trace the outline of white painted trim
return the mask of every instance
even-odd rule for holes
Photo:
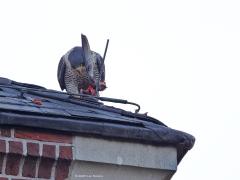
[[[177,170],[177,152],[176,148],[172,147],[168,147],[148,145],[144,144],[127,142],[119,141],[112,141],[103,139],[84,137],[77,136],[73,140],[74,151],[73,155],[75,160],[85,161],[92,162],[106,163],[118,165],[123,165],[139,167],[159,169],[168,170],[173,170],[173,171]]]

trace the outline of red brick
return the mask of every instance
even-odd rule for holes
[[[72,160],[73,159],[72,152],[72,147],[70,146],[60,146],[59,151],[59,158],[63,159]]]
[[[6,141],[4,140],[0,140],[0,152],[5,153],[6,151]]]
[[[7,128],[2,128],[1,131],[1,136],[10,137],[11,137],[11,130]]]
[[[69,173],[69,169],[71,162],[72,161],[64,160],[60,160],[57,162],[55,174],[55,179],[58,180],[63,180],[67,178]]]
[[[49,145],[43,144],[43,151],[42,156],[44,157],[51,158],[55,159],[56,155],[55,156],[56,152],[56,147],[53,145]]]
[[[68,135],[64,135],[56,133],[43,132],[27,131],[19,130],[15,130],[15,137],[20,138],[26,139],[30,139],[42,141],[56,142],[63,143],[72,143],[72,136]]]
[[[19,171],[19,167],[21,158],[22,156],[14,154],[10,154],[12,155],[8,155],[7,158],[5,173],[8,175],[17,175]]]
[[[39,156],[39,144],[35,143],[27,143],[27,154],[31,156]]]
[[[8,180],[8,178],[0,177],[0,180]]]
[[[30,177],[34,178],[35,176],[36,167],[37,159],[38,158],[34,157],[27,156],[24,162],[22,176],[26,177]]]
[[[42,158],[39,166],[38,173],[38,178],[50,178],[51,176],[51,172],[54,161],[53,159],[46,158]]]
[[[4,158],[4,154],[2,153],[0,153],[0,175],[2,172],[2,167]]]
[[[13,141],[9,141],[9,153],[20,154],[22,155],[23,153],[23,146],[22,142]]]

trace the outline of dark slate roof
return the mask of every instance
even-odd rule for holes
[[[17,126],[21,126],[33,128],[37,128],[62,131],[66,133],[80,133],[83,135],[88,135],[107,138],[118,138],[118,139],[138,142],[156,145],[168,145],[176,147],[178,151],[178,162],[180,162],[186,152],[192,148],[195,140],[194,137],[189,134],[169,128],[164,124],[158,120],[144,114],[130,112],[117,108],[104,105],[102,101],[113,101],[119,103],[129,103],[125,100],[121,100],[108,98],[103,98],[97,99],[90,96],[82,96],[78,98],[62,92],[46,89],[43,87],[31,84],[21,83],[0,77],[0,125]]]

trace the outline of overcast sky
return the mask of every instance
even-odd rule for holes
[[[240,149],[238,137],[240,137],[240,86],[239,82],[240,72],[240,1],[222,0],[181,1],[139,0],[135,1],[125,0],[114,1],[98,0],[76,1],[70,0],[64,1],[34,0],[1,0],[0,5],[0,76],[22,82],[37,84],[50,89],[60,90],[57,80],[57,67],[60,57],[74,46],[81,46],[81,33],[86,34],[90,43],[91,49],[103,54],[107,37],[110,41],[106,62],[106,80],[108,89],[100,95],[104,96],[127,99],[139,103],[142,107],[141,113],[146,112],[173,128],[187,132],[195,136],[196,140],[195,146],[188,153],[179,165],[173,180],[192,180],[215,179],[219,180],[234,179],[240,179],[239,171]],[[124,108],[133,111],[132,106]]]

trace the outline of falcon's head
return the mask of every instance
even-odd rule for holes
[[[86,69],[85,65],[86,65],[84,57],[84,55],[82,47],[74,47],[68,55],[68,59],[73,69],[80,71],[82,71],[85,67]]]

